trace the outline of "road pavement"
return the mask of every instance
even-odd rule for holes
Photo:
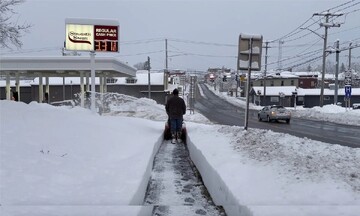
[[[276,132],[287,133],[302,138],[308,137],[307,138],[328,143],[335,144],[357,148],[360,147],[360,138],[359,134],[360,130],[360,126],[355,126],[339,124],[329,122],[296,118],[292,118],[290,124],[286,124],[285,122],[275,122],[271,123],[258,121],[257,116],[258,111],[250,110],[249,113],[249,117],[248,128],[253,128],[268,129]],[[203,96],[197,91],[195,103],[195,109],[206,117],[211,121],[215,123],[226,125],[244,126],[245,113],[245,109],[236,106],[219,97],[207,88],[204,84],[199,84],[200,87],[204,95]]]

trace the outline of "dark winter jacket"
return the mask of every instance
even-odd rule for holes
[[[166,104],[165,107],[166,111],[168,115],[171,119],[182,119],[183,115],[186,114],[186,106],[184,100],[177,95],[173,95],[172,97],[168,99]]]

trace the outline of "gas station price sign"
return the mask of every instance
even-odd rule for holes
[[[113,20],[91,19],[78,19],[66,19],[66,28],[65,49],[75,51],[85,51],[108,52],[119,52],[119,27],[118,22]]]
[[[118,26],[101,26],[95,25],[94,28],[94,51],[117,52],[118,52]]]

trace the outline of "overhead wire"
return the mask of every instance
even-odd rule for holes
[[[164,50],[159,50],[157,51],[153,51],[140,53],[132,54],[123,54],[115,55],[115,57],[126,56],[135,56],[144,55],[157,53],[164,52]]]
[[[306,26],[306,24],[314,17],[311,17],[295,29],[289,33],[285,35],[274,41],[278,41],[282,40],[282,41],[287,43],[298,40],[307,36],[311,35],[311,33],[315,32],[321,28],[321,26],[314,30],[311,30],[309,28],[317,23],[321,20],[320,18],[311,23]],[[332,10],[337,9],[339,10],[335,12],[351,8],[359,4],[360,4],[360,2],[356,2],[354,3],[355,0],[350,0],[352,1],[349,1],[329,9],[325,10],[321,13]],[[297,54],[292,57],[280,60],[280,62],[284,62],[289,60],[298,58],[298,57],[302,55]],[[293,37],[300,33],[306,29],[308,29],[311,31],[309,32],[296,37]],[[309,47],[310,48],[306,48],[303,52],[310,49],[317,43],[321,40],[322,39],[320,39]],[[358,9],[348,12],[346,12],[347,14],[352,13],[358,11]],[[333,18],[328,21],[333,22],[335,19],[335,17],[331,17]],[[277,60],[276,62],[268,63],[271,64],[280,63]],[[315,58],[311,61],[315,61],[319,58]],[[286,66],[290,63],[285,63]],[[306,62],[310,62],[308,59]],[[316,50],[315,52],[320,52]],[[357,28],[353,28],[351,29],[355,29]],[[285,47],[287,46],[283,46],[281,47]],[[288,52],[290,51],[285,51]]]
[[[220,43],[208,42],[196,41],[180,39],[170,38],[168,38],[168,41],[179,42],[184,43],[188,43],[200,45],[205,45],[220,46],[235,47],[239,46],[236,44],[232,44]]]
[[[37,53],[47,51],[53,51],[57,50],[61,51],[62,47],[43,47],[45,48],[31,49],[27,49],[17,50],[5,52],[0,52],[0,55],[19,54],[26,53]]]
[[[322,55],[318,56],[313,58],[300,63],[295,64],[292,63],[284,64],[286,65],[290,65],[292,66],[285,67],[289,69],[292,68],[299,67],[299,66],[313,62],[323,57]],[[292,65],[290,64],[294,64],[293,65]],[[329,55],[328,53],[327,55]]]
[[[124,45],[129,45],[149,43],[156,42],[160,42],[165,40],[165,38],[153,38],[149,39],[138,40],[128,41],[119,41],[119,44]]]
[[[293,36],[296,35],[304,30],[304,29],[300,29],[307,23],[311,20],[312,20],[314,21],[312,23],[305,27],[304,27],[305,29],[311,27],[312,26],[320,21],[321,17],[317,20],[313,20],[313,17],[312,15],[310,18],[309,18],[303,23],[290,32],[279,38],[271,41],[272,42],[280,41]],[[323,11],[321,13],[339,8],[351,3],[355,1],[356,0],[352,0],[347,2],[346,2],[336,6]],[[342,10],[352,7],[359,3],[355,3],[355,4],[349,6],[345,8],[339,9],[339,11]],[[299,37],[295,39],[300,39],[310,34],[306,34],[306,35],[299,36]],[[288,40],[287,40],[288,42],[290,41]],[[293,41],[292,39],[291,41]]]

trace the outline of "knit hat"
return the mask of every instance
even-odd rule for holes
[[[175,95],[178,95],[179,93],[178,89],[176,87],[173,91],[174,96]]]

